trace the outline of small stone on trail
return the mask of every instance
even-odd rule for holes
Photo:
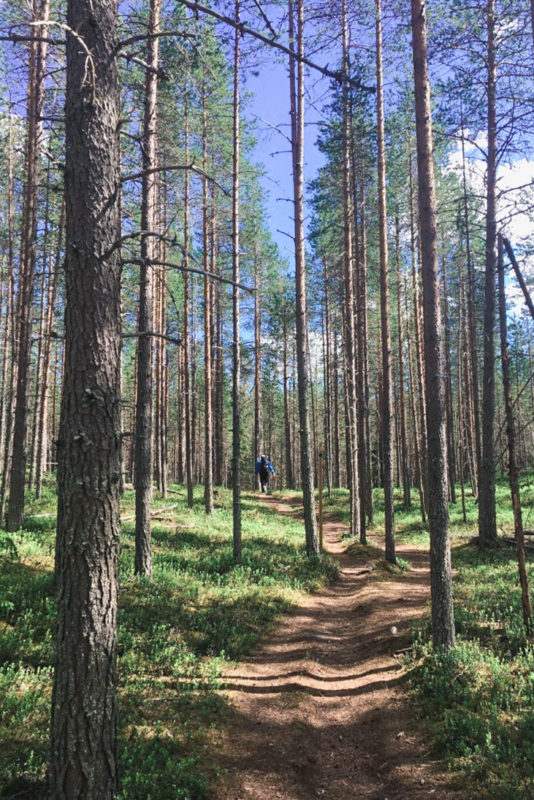
[[[425,785],[426,782],[424,778],[421,778],[420,781],[420,785]]]
[[[398,631],[396,626],[391,626],[390,630],[392,635],[396,635]]]

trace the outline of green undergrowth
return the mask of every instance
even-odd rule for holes
[[[428,722],[435,753],[444,757],[477,800],[532,800],[534,792],[534,646],[530,643],[523,621],[515,548],[504,546],[494,550],[480,550],[474,540],[477,533],[476,506],[471,508],[467,524],[458,518],[458,510],[451,506],[451,531],[454,578],[453,584],[457,645],[450,653],[436,653],[431,649],[429,620],[422,622],[415,634],[415,649],[409,660],[411,689],[415,708]],[[513,518],[507,483],[503,480],[497,484],[497,516],[499,532],[512,536]],[[526,528],[531,517],[534,492],[524,478],[522,501]],[[534,556],[531,551],[527,552],[530,587],[534,587]]]
[[[449,654],[434,653],[430,643],[431,632],[429,617],[420,621],[413,633],[414,647],[406,662],[410,691],[416,712],[422,715],[435,758],[443,758],[466,790],[466,796],[482,800],[533,800],[534,792],[534,646],[528,639],[523,621],[515,548],[505,545],[495,550],[481,551],[476,544],[478,505],[467,486],[465,492],[465,519],[460,489],[456,486],[456,501],[449,508],[454,578],[453,582],[455,614],[458,645]],[[428,525],[422,522],[418,494],[412,491],[412,509],[404,510],[401,491],[395,490],[395,521],[396,541],[424,551],[429,549]],[[384,513],[382,492],[374,490],[374,522],[368,529],[368,547],[346,540],[351,554],[375,562],[374,576],[388,579],[384,568]],[[503,478],[496,485],[498,531],[501,536],[513,537],[513,515],[507,479]],[[534,475],[528,474],[522,477],[521,494],[524,528],[534,530]],[[324,508],[331,517],[349,524],[350,511],[348,491],[334,489]],[[534,553],[530,550],[527,554],[531,592],[534,587]]]
[[[133,492],[126,492],[122,507],[123,525],[120,582],[118,653],[119,758],[121,777],[121,800],[201,800],[209,796],[209,786],[218,776],[216,745],[226,711],[219,687],[221,664],[244,657],[280,614],[305,593],[334,578],[336,567],[329,557],[306,559],[301,521],[278,515],[252,495],[243,497],[243,557],[240,565],[233,563],[231,493],[217,489],[214,516],[205,516],[200,489],[195,495],[194,509],[187,509],[183,487],[173,486],[167,499],[155,498],[154,508],[167,509],[153,523],[153,579],[140,579],[133,576],[134,541]],[[15,534],[0,534],[0,799],[25,800],[44,798],[51,689],[55,603],[52,579],[55,527],[53,486],[47,485],[44,499],[30,503],[25,529]]]

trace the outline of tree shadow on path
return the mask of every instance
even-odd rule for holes
[[[409,574],[376,576],[365,562],[347,553],[340,537],[347,527],[337,521],[325,520],[324,533],[325,549],[339,561],[339,578],[328,588],[307,598],[283,618],[275,631],[256,651],[248,661],[225,673],[222,684],[231,704],[224,765],[228,775],[212,793],[213,800],[309,800],[318,796],[330,800],[351,800],[359,798],[374,800],[401,800],[415,797],[436,800],[460,800],[462,794],[448,783],[436,762],[428,763],[429,754],[404,697],[405,686],[400,653],[408,645],[410,627],[424,612],[429,601],[427,555],[407,545],[399,545],[399,553],[413,564]],[[295,517],[300,505],[299,497],[287,501],[271,495],[262,498],[268,510]]]

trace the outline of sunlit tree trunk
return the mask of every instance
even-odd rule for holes
[[[351,148],[350,101],[348,83],[344,80],[343,91],[343,221],[344,241],[343,264],[344,294],[344,342],[345,376],[347,394],[346,403],[347,468],[350,494],[350,535],[359,538],[361,531],[358,453],[356,362],[357,348],[355,315],[356,309],[355,278],[354,218],[353,209],[353,191],[351,169]],[[342,45],[344,74],[348,77],[349,60],[348,55],[348,30],[346,1],[342,2]]]
[[[440,301],[436,207],[431,106],[427,56],[425,5],[424,0],[412,0],[412,38],[416,118],[419,212],[420,222],[423,289],[424,330],[428,463],[429,520],[430,534],[432,623],[433,643],[436,649],[445,649],[455,646],[455,631],[452,598],[452,576],[449,531],[447,465],[446,418]]]
[[[56,251],[49,284],[47,307],[47,315],[45,328],[46,336],[44,343],[43,374],[39,390],[41,394],[39,409],[39,419],[37,429],[36,485],[35,483],[36,497],[41,497],[43,473],[46,469],[46,459],[48,447],[48,410],[49,400],[50,370],[52,354],[52,333],[57,292],[59,276],[61,267],[65,205],[63,201],[60,218]]]
[[[205,273],[204,280],[204,357],[205,367],[204,390],[204,501],[206,514],[212,514],[214,509],[213,478],[213,404],[212,381],[212,320],[213,316],[212,293],[212,284],[207,274],[210,270],[210,224],[214,209],[210,208],[208,186],[208,182],[204,178],[202,199],[203,207],[203,264]],[[203,148],[203,168],[206,173],[207,165],[207,97],[206,77],[204,73],[204,82],[202,94],[202,126]]]
[[[402,303],[402,291],[400,261],[400,223],[397,215],[395,228],[397,281],[397,315],[398,337],[398,350],[399,398],[399,412],[401,477],[403,492],[403,505],[405,510],[411,509],[411,486],[408,449],[406,412],[405,389],[404,346]]]
[[[263,451],[262,387],[261,380],[261,325],[262,315],[260,289],[259,268],[257,249],[255,245],[254,254],[254,286],[255,290],[254,301],[254,440],[252,458],[254,463]],[[285,383],[287,376],[287,358],[284,356],[284,407],[287,396],[287,387]],[[257,482],[257,477],[253,475],[253,489]],[[283,347],[287,349],[287,343],[284,337]],[[286,481],[288,478],[286,463]]]
[[[186,169],[184,180],[184,199],[183,222],[184,250],[183,294],[184,298],[183,312],[184,316],[183,342],[184,362],[184,396],[185,418],[185,467],[187,491],[187,503],[189,507],[193,507],[193,448],[192,435],[193,427],[191,394],[192,390],[191,383],[191,353],[190,330],[190,292],[191,280],[188,272],[190,256],[189,252],[190,242],[189,224],[190,208],[190,172]],[[184,126],[184,139],[185,160],[188,164],[189,156],[189,141],[188,94],[186,89],[185,95]]]
[[[496,99],[495,9],[494,0],[488,0],[486,13],[487,19],[487,133],[488,137],[486,191],[486,230],[485,275],[484,338],[484,357],[482,399],[482,449],[479,476],[479,511],[478,522],[479,542],[481,547],[493,547],[497,542],[495,495],[495,451],[494,444],[495,422],[495,358],[494,337],[495,315],[496,219],[497,140]]]
[[[157,157],[157,68],[159,57],[159,37],[150,35],[147,42],[147,65],[145,84],[145,98],[142,155],[143,174],[141,217],[141,231],[152,233],[141,237],[141,258],[138,319],[137,396],[135,434],[135,573],[147,576],[152,575],[151,533],[150,526],[150,507],[152,496],[153,470],[153,349],[154,262],[156,251],[155,229],[156,225],[157,179],[155,170]],[[158,32],[160,11],[159,0],[151,0],[150,9],[149,32]]]
[[[510,376],[510,365],[506,313],[506,305],[502,238],[499,234],[498,241],[498,271],[501,353],[507,436],[509,464],[508,471],[514,517],[515,536],[522,598],[523,616],[527,631],[532,631],[532,610],[528,583],[519,482],[519,469],[517,444]]]
[[[114,800],[118,792],[116,745],[116,634],[120,521],[119,496],[121,474],[120,381],[121,353],[120,223],[119,92],[117,73],[117,3],[113,0],[69,0],[66,23],[78,36],[67,34],[66,139],[65,187],[66,207],[65,275],[66,287],[64,383],[58,449],[58,513],[56,567],[58,594],[55,667],[52,701],[51,754],[49,797],[55,800],[83,798]],[[80,44],[80,37],[90,52],[90,60]]]
[[[233,166],[232,189],[232,253],[233,269],[232,274],[234,283],[232,299],[233,323],[232,420],[233,424],[232,441],[232,480],[233,502],[233,554],[235,562],[240,560],[242,547],[241,534],[241,406],[240,398],[241,384],[240,325],[240,294],[238,285],[240,280],[239,226],[240,222],[239,208],[240,196],[240,91],[239,83],[240,75],[240,32],[237,26],[234,33],[233,117]],[[240,0],[235,1],[235,23],[239,25],[240,13]]]
[[[396,562],[393,499],[392,407],[392,394],[391,337],[389,311],[389,294],[387,218],[385,133],[383,95],[382,40],[382,15],[381,0],[375,0],[376,23],[377,133],[378,156],[377,161],[378,177],[379,235],[380,263],[381,342],[382,346],[382,399],[381,410],[382,432],[382,455],[385,519],[385,550],[386,560],[392,563]]]
[[[9,499],[7,515],[7,529],[14,532],[22,526],[24,515],[24,496],[26,476],[29,385],[30,385],[33,296],[36,255],[41,144],[42,132],[42,112],[44,100],[44,85],[47,50],[46,41],[32,41],[30,45],[30,66],[26,123],[27,127],[25,161],[26,174],[24,182],[19,287],[17,302],[18,325],[15,334],[17,338],[17,379],[14,418],[12,456],[9,484]],[[33,21],[48,21],[49,9],[48,0],[35,0],[32,12]],[[47,29],[46,25],[38,28],[45,38]]]
[[[315,509],[312,448],[308,392],[309,386],[309,360],[304,230],[303,187],[304,127],[304,75],[302,58],[304,54],[303,9],[303,0],[297,0],[297,18],[296,41],[294,37],[293,0],[289,0],[290,45],[293,53],[289,60],[290,70],[291,145],[292,153],[294,201],[295,284],[296,292],[296,343],[300,434],[301,478],[302,482],[307,555],[317,554],[319,550]]]

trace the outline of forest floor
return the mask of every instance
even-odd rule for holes
[[[341,537],[347,528],[342,522],[324,520],[324,548],[338,560],[339,570],[337,581],[284,616],[276,630],[256,650],[247,662],[223,673],[223,687],[231,706],[229,715],[224,758],[225,777],[212,793],[215,800],[310,800],[317,797],[326,800],[405,800],[419,798],[438,800],[459,800],[463,795],[441,763],[428,750],[421,727],[407,701],[402,652],[408,645],[411,624],[423,615],[429,600],[429,573],[427,553],[409,544],[399,544],[397,553],[412,564],[410,570],[396,574],[373,569],[371,560],[349,554]],[[268,495],[263,500],[279,513],[295,517],[301,513],[299,498],[283,499]]]

